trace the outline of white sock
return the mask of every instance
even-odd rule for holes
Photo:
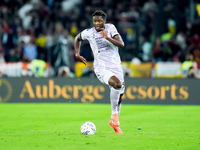
[[[118,113],[118,117],[120,114],[121,106],[121,102],[119,105],[118,103],[117,109]]]
[[[112,112],[112,114],[116,114],[117,113],[118,115],[118,104],[120,95],[120,91],[115,89],[111,87],[110,90],[110,97]]]

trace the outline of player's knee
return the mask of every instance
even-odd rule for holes
[[[118,89],[120,89],[122,86],[121,82],[115,82],[113,86],[113,88]]]

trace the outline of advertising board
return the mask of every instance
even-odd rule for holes
[[[0,78],[0,102],[3,103],[110,103],[109,87],[105,85],[100,82],[95,78]],[[200,80],[196,79],[157,79],[125,78],[125,92],[123,98],[123,104],[171,104],[200,105],[199,93],[200,85]]]

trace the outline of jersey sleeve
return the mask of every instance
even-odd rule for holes
[[[86,29],[81,32],[81,36],[82,40],[87,40],[89,36],[89,31],[90,30]]]
[[[119,35],[119,34],[116,28],[112,23],[110,27],[111,27],[111,36],[114,37],[115,35]]]

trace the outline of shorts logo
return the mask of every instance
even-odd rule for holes
[[[99,74],[98,75],[97,73],[97,77],[100,81],[101,77]]]

